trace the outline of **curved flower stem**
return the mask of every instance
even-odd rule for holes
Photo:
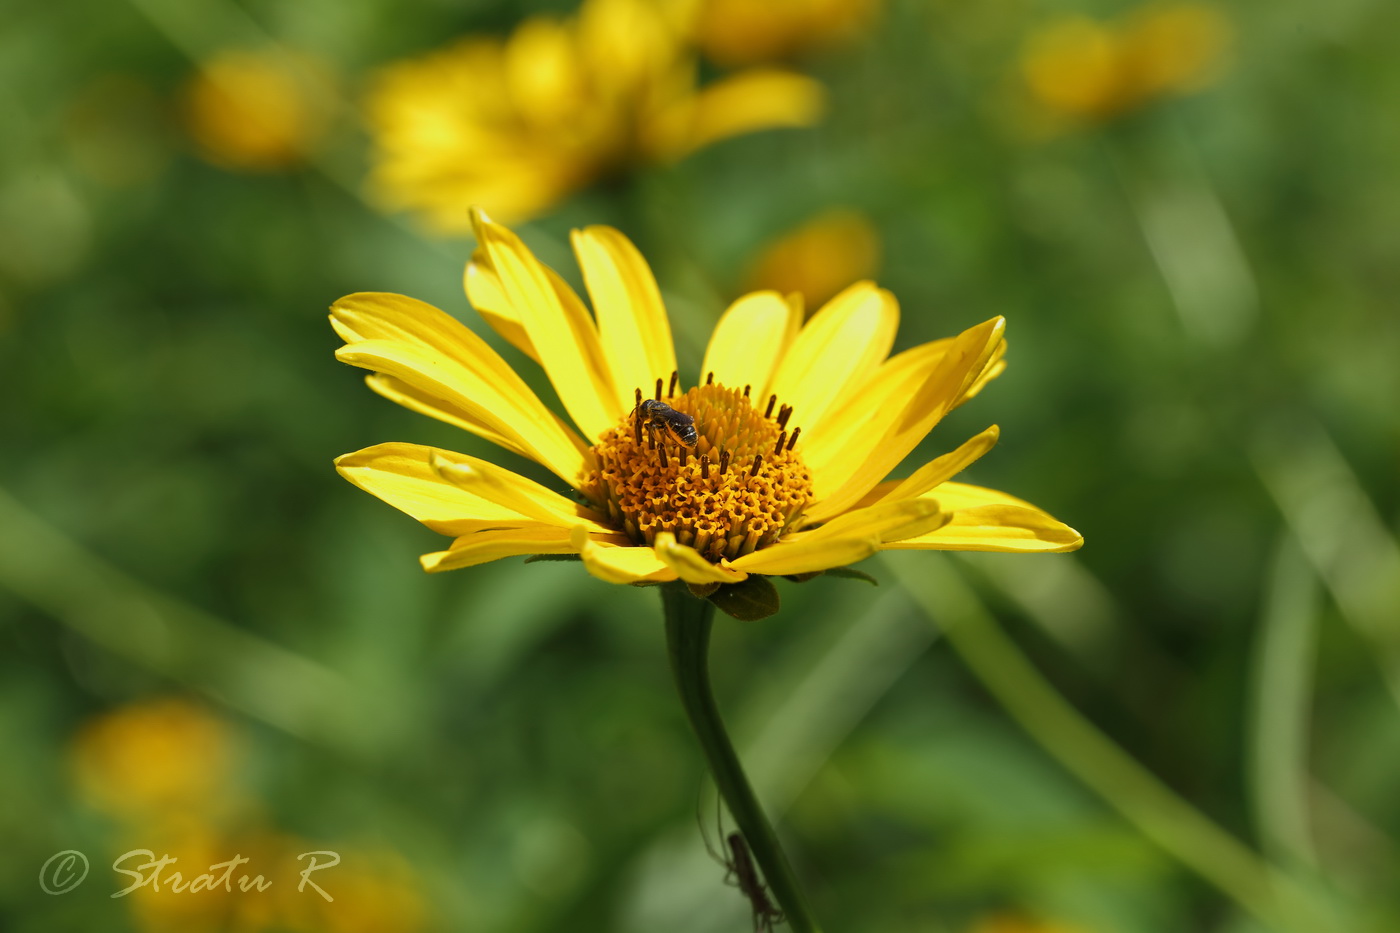
[[[748,782],[722,722],[710,687],[707,655],[714,607],[710,601],[693,597],[682,582],[662,585],[668,649],[673,675],[688,719],[703,750],[720,793],[739,828],[774,897],[793,933],[818,933],[820,929],[812,917],[786,857]]]

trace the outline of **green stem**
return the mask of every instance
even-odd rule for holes
[[[726,732],[710,687],[707,655],[714,607],[709,601],[692,596],[681,582],[662,586],[668,647],[672,670],[685,712],[701,745],[722,798],[738,826],[775,899],[793,933],[819,933],[819,927],[813,919],[787,859],[754,794]]]
[[[884,555],[886,564],[930,618],[940,622],[948,640],[967,666],[1027,732],[1073,774],[1097,792],[1150,839],[1219,888],[1273,930],[1301,933],[1342,928],[1328,919],[1325,907],[1278,868],[1263,860],[1191,806],[1094,727],[1050,685],[999,626],[993,616],[946,563],[925,562],[917,565],[901,556]]]

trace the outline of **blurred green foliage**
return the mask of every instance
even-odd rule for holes
[[[696,799],[712,836],[712,802],[667,673],[655,593],[598,583],[573,564],[505,562],[427,578],[415,561],[439,539],[333,475],[333,456],[385,440],[417,441],[511,461],[477,440],[384,402],[334,359],[326,305],[352,290],[401,291],[445,307],[484,333],[459,288],[470,241],[431,241],[359,196],[367,149],[352,110],[373,67],[473,30],[505,31],[526,12],[509,3],[42,2],[11,0],[0,45],[0,749],[0,927],[13,931],[243,929],[225,916],[170,916],[111,898],[115,855],[181,835],[104,810],[78,779],[85,728],[126,705],[168,695],[191,697],[238,749],[192,816],[233,856],[244,833],[282,834],[321,848],[401,860],[391,891],[306,923],[326,930],[741,930],[750,920],[697,840]],[[882,238],[881,282],[901,299],[900,349],[1006,314],[1010,348],[1007,374],[941,425],[919,454],[942,452],[994,421],[1004,438],[971,479],[1024,496],[1083,531],[1087,546],[1076,556],[916,557],[957,572],[1067,701],[1182,801],[1267,860],[1333,918],[1326,930],[1400,930],[1400,708],[1399,264],[1396,260],[1400,6],[1375,0],[1223,6],[1235,34],[1227,70],[1204,92],[1045,136],[1027,128],[1014,101],[1026,36],[1067,11],[1109,17],[1121,6],[907,0],[854,42],[799,63],[830,87],[830,116],[820,128],[743,137],[579,195],[521,232],[543,259],[578,284],[565,244],[570,226],[610,222],[633,238],[658,271],[686,366],[697,367],[706,333],[769,241],[833,205],[867,214]],[[1264,930],[1242,907],[1123,814],[1126,791],[1094,789],[1058,760],[1056,732],[1024,733],[938,633],[958,612],[932,618],[873,560],[884,590],[832,579],[782,587],[783,613],[763,625],[720,624],[714,654],[717,689],[760,787],[784,808],[780,826],[828,930],[965,931],[994,913],[1038,917],[1086,933]],[[240,174],[206,164],[182,131],[179,96],[197,57],[270,37],[326,63],[346,110],[308,163],[282,172]],[[71,895],[45,897],[34,878],[49,854],[74,847],[91,856],[94,875]],[[180,754],[156,743],[134,781],[165,773]]]

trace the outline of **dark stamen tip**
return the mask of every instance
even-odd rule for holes
[[[663,383],[663,379],[659,376],[656,381],[655,400],[659,401],[662,397]]]
[[[783,451],[787,436],[785,432],[779,434],[773,453],[775,457],[779,455]]]
[[[743,396],[747,399],[750,395],[751,389],[751,385],[745,384],[743,391]]]
[[[776,394],[772,394],[769,398],[764,415],[765,419],[771,417],[776,401]],[[637,395],[639,399],[638,404],[640,404],[640,390]]]
[[[795,445],[796,442],[801,431],[801,427],[796,427],[793,432],[787,443],[787,450],[791,451]]]
[[[761,464],[761,454],[756,454],[753,461],[750,472],[751,477],[756,475],[760,468]]]
[[[707,373],[706,381],[705,385],[710,385],[713,383],[714,375],[713,370]]]

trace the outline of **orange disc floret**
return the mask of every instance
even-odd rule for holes
[[[771,396],[762,411],[751,403],[747,387],[741,390],[710,382],[664,400],[672,409],[693,418],[698,439],[692,451],[641,423],[635,410],[604,434],[593,450],[599,467],[589,472],[582,485],[625,533],[638,544],[652,545],[658,533],[667,531],[712,562],[736,558],[773,543],[801,512],[812,494],[812,482],[796,444],[801,429],[790,423],[792,411]]]

